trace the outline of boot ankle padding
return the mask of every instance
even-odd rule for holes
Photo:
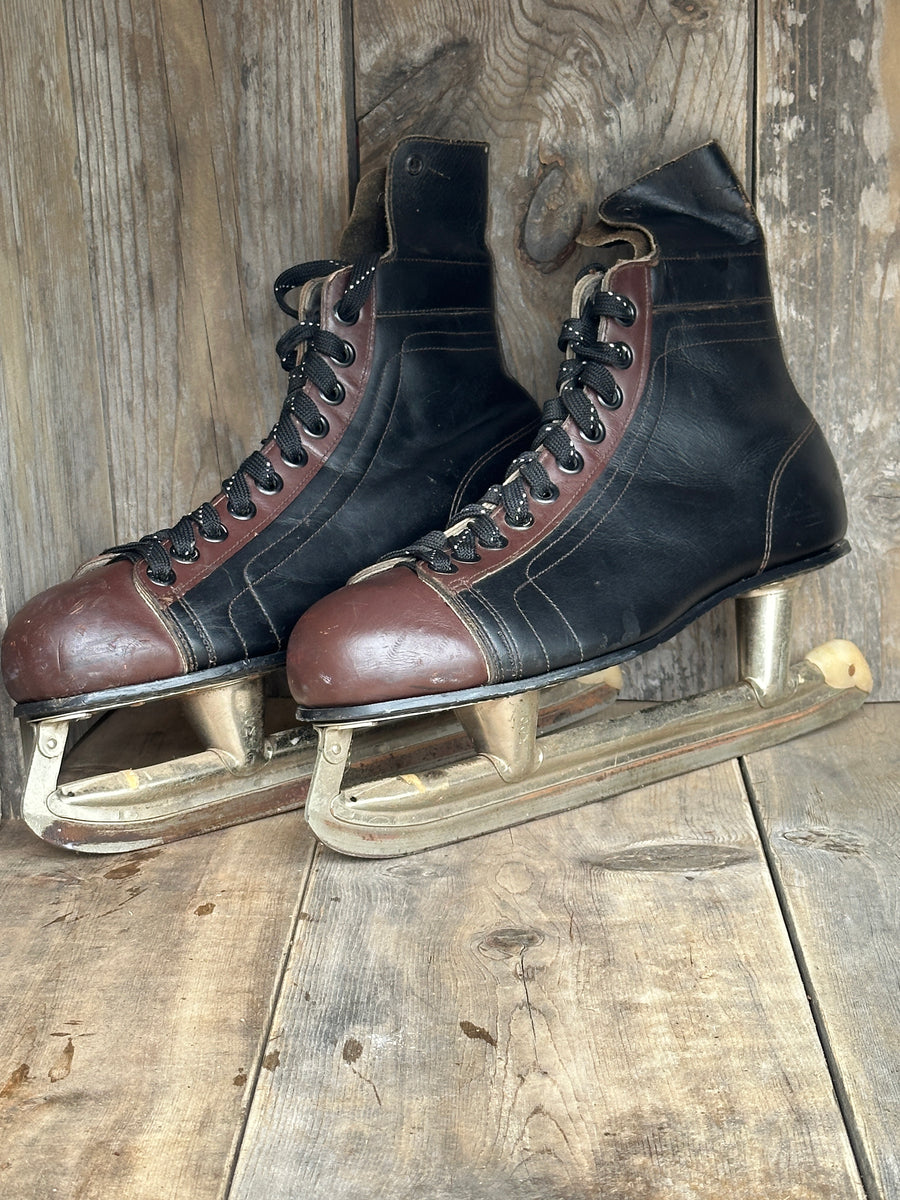
[[[389,241],[385,205],[386,169],[378,169],[365,174],[358,183],[352,211],[339,243],[338,256],[342,261],[353,261],[365,254],[372,253],[386,253],[389,247]]]

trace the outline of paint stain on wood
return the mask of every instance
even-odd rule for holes
[[[467,1020],[462,1020],[459,1024],[460,1029],[468,1038],[478,1040],[483,1040],[493,1047],[496,1047],[496,1039],[485,1029]]]
[[[130,863],[122,864],[104,873],[104,878],[114,880],[128,878],[140,872],[140,864],[131,862]]]
[[[362,1044],[355,1038],[348,1038],[345,1042],[342,1051],[342,1058],[345,1063],[352,1064],[358,1061],[362,1054],[363,1048]]]
[[[103,877],[107,879],[114,880],[128,878],[140,872],[143,863],[158,856],[162,851],[155,850],[146,852],[140,860],[130,860],[115,867],[104,873]]]
[[[57,1083],[67,1078],[71,1071],[75,1050],[73,1040],[69,1038],[66,1045],[61,1052],[56,1062],[47,1074],[51,1083]]]
[[[265,1057],[262,1064],[264,1069],[274,1072],[278,1067],[280,1063],[280,1053],[277,1049],[268,1053]]]
[[[249,1079],[245,1069],[241,1068],[233,1079],[233,1085],[237,1087],[244,1087]]]
[[[346,1039],[342,1048],[342,1059],[349,1067],[352,1073],[359,1079],[370,1086],[378,1106],[383,1107],[380,1094],[373,1080],[362,1074],[354,1065],[360,1058],[363,1052],[363,1045],[357,1038],[351,1038]]]
[[[4,1098],[11,1095],[23,1084],[29,1080],[30,1076],[30,1068],[28,1064],[23,1063],[12,1072],[0,1090],[0,1098]]]
[[[211,914],[216,907],[214,903],[206,903],[197,907],[194,911],[196,916],[206,916]]]

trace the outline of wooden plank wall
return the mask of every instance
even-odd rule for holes
[[[556,335],[574,274],[589,253],[574,242],[605,193],[711,136],[719,139],[758,199],[769,233],[774,281],[788,355],[798,382],[827,427],[846,479],[857,555],[816,581],[805,604],[797,648],[838,633],[862,642],[885,699],[899,695],[896,393],[900,371],[894,348],[900,323],[897,212],[900,196],[898,8],[888,0],[755,0],[583,0],[563,7],[541,0],[510,6],[430,0],[228,0],[213,7],[193,0],[10,0],[0,7],[0,131],[5,149],[0,171],[0,506],[0,619],[103,545],[162,526],[208,496],[273,421],[284,386],[271,347],[283,323],[270,298],[271,280],[288,263],[333,253],[358,166],[374,166],[403,132],[483,138],[492,143],[493,237],[502,332],[510,365],[541,399],[550,394],[557,364]],[[633,695],[676,695],[722,680],[731,660],[729,612],[710,615],[629,672]],[[20,788],[20,751],[9,702],[0,702],[0,794],[8,812]]]

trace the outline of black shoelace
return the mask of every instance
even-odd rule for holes
[[[354,350],[350,343],[321,327],[319,320],[299,319],[299,311],[285,301],[290,292],[314,279],[323,278],[350,264],[335,260],[320,260],[288,268],[275,280],[274,291],[279,307],[297,322],[276,342],[276,352],[289,378],[287,392],[278,421],[261,445],[274,440],[279,450],[283,464],[289,468],[303,467],[308,458],[298,424],[309,438],[322,438],[329,432],[329,421],[303,387],[308,382],[317,387],[326,403],[337,406],[344,398],[344,390],[330,363],[346,366],[353,362]],[[191,563],[199,558],[198,535],[208,542],[222,542],[230,535],[211,502],[205,502],[170,527],[108,550],[103,554],[146,560],[148,579],[161,586],[173,585],[177,577],[171,563]],[[273,495],[283,488],[283,479],[267,456],[255,449],[222,485],[230,515],[241,520],[250,520],[257,514],[250,486],[251,482],[260,494]],[[371,290],[379,253],[361,257],[353,266],[347,288],[333,311],[338,322],[353,326]]]
[[[601,443],[607,433],[601,417],[585,390],[588,386],[598,397],[601,407],[612,410],[621,406],[623,395],[609,367],[626,368],[632,364],[632,352],[625,343],[598,340],[600,320],[610,319],[627,328],[637,319],[634,307],[629,298],[597,288],[584,300],[580,315],[564,322],[558,341],[559,350],[572,353],[561,365],[557,379],[558,394],[546,402],[542,411],[542,423],[531,449],[514,459],[502,484],[492,486],[479,502],[464,507],[458,514],[451,531],[429,533],[399,553],[425,562],[438,573],[451,574],[457,570],[454,562],[474,563],[480,561],[479,549],[501,549],[509,544],[497,523],[501,516],[511,528],[527,528],[534,523],[530,502],[552,503],[560,494],[539,458],[539,451],[547,449],[563,472],[577,475],[585,463],[563,423],[571,416],[584,442]]]

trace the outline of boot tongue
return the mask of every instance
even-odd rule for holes
[[[701,244],[705,249],[720,248],[727,251],[759,240],[759,231],[748,200],[718,144],[711,142],[651,172],[605,200],[600,208],[601,219],[612,224],[637,225],[651,233],[665,256],[672,257],[684,252],[692,253]]]
[[[302,287],[299,292],[296,306],[300,320],[305,321],[319,323],[321,308],[321,293],[327,277],[317,277],[307,281]]]
[[[388,233],[385,209],[386,170],[380,169],[366,173],[358,183],[352,211],[339,243],[338,257],[345,261],[354,261],[365,254],[376,252],[383,254],[388,250]]]
[[[580,317],[586,298],[596,290],[605,286],[605,281],[610,271],[592,270],[578,278],[573,289],[570,316],[576,319]],[[573,357],[571,347],[567,353],[567,357]]]
[[[396,259],[433,258],[439,246],[441,259],[471,262],[489,262],[485,241],[484,215],[487,210],[488,178],[488,146],[479,142],[455,142],[423,137],[409,137],[400,141],[390,158],[387,174],[387,214],[392,254]]]

